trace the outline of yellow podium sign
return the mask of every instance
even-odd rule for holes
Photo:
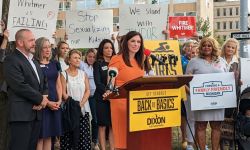
[[[178,89],[161,89],[159,90],[152,90],[134,91],[130,91],[129,94],[129,131],[131,132],[144,130],[148,130],[162,128],[177,126],[180,126],[180,118],[181,114],[180,109],[180,90]]]

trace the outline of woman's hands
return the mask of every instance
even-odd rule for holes
[[[113,92],[109,90],[108,90],[101,96],[103,96],[103,100],[107,100],[107,97]]]

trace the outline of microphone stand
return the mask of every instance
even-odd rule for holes
[[[113,86],[111,80],[112,82],[113,76],[112,77],[111,75],[108,83],[106,87],[106,90],[108,90],[112,92],[113,93],[115,93],[118,97],[119,95],[119,89],[118,88]]]

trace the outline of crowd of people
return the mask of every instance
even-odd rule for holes
[[[54,149],[55,144],[63,150],[77,149],[82,150],[98,149],[105,150],[107,146],[106,140],[108,139],[110,150],[127,148],[127,121],[126,117],[128,109],[126,97],[118,100],[108,99],[110,92],[107,88],[107,83],[110,78],[108,75],[109,68],[115,68],[120,71],[117,76],[110,81],[114,87],[119,87],[129,81],[142,76],[154,74],[150,65],[148,57],[144,55],[144,46],[143,39],[140,33],[132,30],[120,38],[119,43],[119,50],[115,50],[114,44],[111,40],[107,39],[102,40],[97,49],[93,48],[88,49],[85,53],[84,61],[82,58],[82,52],[70,48],[66,41],[60,41],[54,49],[49,40],[43,36],[36,39],[31,31],[27,29],[20,29],[15,36],[15,41],[16,49],[10,52],[7,48],[8,36],[8,30],[3,30],[3,35],[0,52],[1,76],[4,75],[0,81],[1,89],[0,96],[2,105],[10,107],[9,111],[5,113],[5,121],[0,121],[1,127],[1,132],[5,132],[5,137],[1,139],[0,145],[2,144],[12,150],[20,149],[27,150],[45,150]],[[234,72],[237,90],[237,97],[239,97],[240,92],[239,88],[242,83],[240,79],[239,58],[238,54],[239,44],[237,40],[231,38],[225,41],[221,48],[216,40],[210,37],[205,37],[200,40],[188,40],[183,45],[181,51],[181,57],[183,72],[185,74],[202,74],[228,72]],[[186,86],[187,100],[182,102],[182,117],[181,121],[182,137],[183,142],[187,141],[187,150],[192,150],[197,145],[200,150],[204,150],[208,149],[206,141],[206,130],[209,123],[211,128],[211,149],[218,150],[225,142],[221,137],[221,125],[226,118],[233,118],[238,109],[235,108],[192,111],[191,106],[188,86]],[[235,142],[229,140],[230,147],[234,148]]]

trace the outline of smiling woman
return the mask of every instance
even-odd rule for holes
[[[140,77],[144,75],[144,48],[143,39],[140,33],[135,31],[129,31],[125,36],[122,43],[121,49],[118,55],[114,56],[111,60],[109,64],[109,68],[112,67],[118,68],[119,72],[116,78],[113,78],[113,82],[117,87],[121,86],[125,83],[136,78]],[[110,100],[112,116],[112,126],[114,134],[115,148],[118,149],[126,149],[127,147],[127,122],[126,118],[127,112],[127,99],[123,98],[124,99],[114,100]]]

